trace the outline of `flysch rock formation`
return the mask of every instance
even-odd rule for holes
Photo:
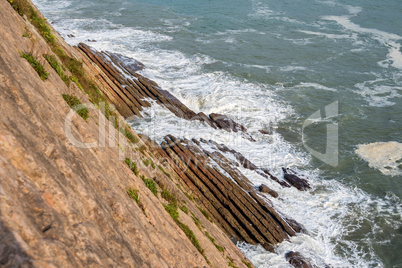
[[[0,0],[0,218],[0,267],[225,267],[231,264],[237,267],[251,267],[250,263],[218,226],[206,219],[194,203],[185,196],[170,179],[167,173],[175,180],[173,172],[156,158],[136,133],[132,133],[138,143],[130,143],[104,116],[99,109],[91,105],[87,96],[73,83],[68,87],[43,57],[44,53],[53,55],[53,50],[29,20],[16,13],[8,1]],[[183,226],[187,226],[199,243],[202,252],[196,248],[183,230],[165,209],[166,201],[161,197],[162,187],[177,195],[178,202],[188,207],[188,214],[179,209],[178,218]],[[86,121],[73,112],[62,97],[62,94],[76,95],[89,109],[89,117]],[[49,77],[43,81],[27,60],[21,57],[21,52],[32,53],[44,67]],[[69,56],[79,60],[79,52],[65,43],[54,31],[58,46]],[[147,188],[140,176],[157,181],[157,197]],[[84,148],[73,145],[65,129],[77,140],[88,143],[96,142],[94,147]],[[138,176],[123,162],[128,157],[137,162]],[[136,189],[141,206],[137,204],[127,193],[127,189]],[[145,165],[145,160],[152,160],[154,165],[161,165],[165,170]],[[97,81],[101,88],[113,92],[108,84]],[[95,75],[89,70],[95,66],[84,66],[88,76]],[[71,115],[71,125],[66,129],[66,118]],[[200,230],[193,218],[202,224]],[[99,132],[100,126],[106,130]]]
[[[84,44],[74,47],[69,46],[45,21],[38,27],[24,10],[32,10],[40,19],[44,18],[29,0],[0,1],[0,103],[0,221],[0,266],[69,267],[100,267],[107,266],[130,267],[253,267],[232,241],[242,240],[252,244],[260,243],[268,250],[274,251],[274,245],[303,230],[301,225],[277,212],[265,194],[261,194],[236,167],[240,165],[278,183],[283,187],[295,187],[300,190],[310,189],[307,180],[298,177],[292,170],[284,169],[284,179],[273,176],[266,167],[257,167],[241,154],[215,141],[179,139],[170,135],[160,144],[130,129],[123,119],[140,117],[143,109],[155,101],[179,117],[189,120],[198,120],[214,128],[237,132],[250,141],[255,141],[245,127],[224,115],[195,113],[167,91],[162,89],[154,82],[138,73],[144,66],[139,62],[119,54],[97,51]],[[85,120],[72,111],[62,95],[74,95],[89,108],[89,118]],[[32,54],[44,67],[49,76],[42,80],[25,58],[20,57],[22,52]],[[104,104],[94,103],[94,97],[85,90],[86,85],[103,94],[107,106],[114,105],[113,116],[106,112]],[[83,69],[86,84],[78,83],[71,62]],[[43,55],[52,55],[61,65],[62,72],[46,61]],[[47,34],[48,28],[54,36],[53,42]],[[274,198],[279,195],[264,188]]]

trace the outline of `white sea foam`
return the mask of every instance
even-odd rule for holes
[[[402,175],[402,143],[391,141],[393,142],[378,142],[367,144],[361,144],[357,146],[358,148],[355,152],[363,159],[368,162],[369,166],[373,168],[377,169],[383,173],[383,174],[391,176]]]
[[[364,97],[368,102],[370,106],[383,107],[395,105],[393,99],[402,97],[402,87],[398,86],[390,86],[382,84],[386,80],[383,78],[378,78],[378,79],[366,81],[356,84],[355,87],[360,90],[356,91],[356,93]]]
[[[301,71],[307,70],[307,68],[302,66],[282,66],[284,67],[280,67],[280,71],[286,72]]]
[[[356,40],[356,34],[331,34],[320,32],[308,31],[304,30],[300,30],[298,31],[309,35],[321,36],[324,37],[331,39],[352,39]]]
[[[298,85],[295,87],[306,88],[314,88],[322,90],[331,91],[336,91],[338,90],[333,88],[327,87],[326,86],[316,83],[305,83],[303,82]]]
[[[334,21],[349,31],[355,32],[361,34],[366,34],[370,36],[388,49],[389,53],[386,55],[387,59],[382,61],[378,62],[381,66],[385,67],[389,67],[391,66],[395,68],[402,69],[402,54],[400,50],[401,46],[397,41],[402,39],[402,37],[396,34],[390,33],[376,29],[366,28],[360,26],[354,23],[350,20],[351,16],[323,16],[322,18],[326,20]]]

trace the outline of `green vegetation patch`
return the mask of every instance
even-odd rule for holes
[[[163,198],[169,202],[170,203],[178,205],[177,204],[177,199],[175,194],[171,194],[170,192],[165,189],[163,189],[161,193],[162,198]]]
[[[87,108],[83,105],[77,97],[69,95],[63,94],[62,96],[63,98],[72,109],[76,111],[78,115],[79,115],[85,120],[87,120],[89,116],[89,112]]]
[[[139,171],[138,171],[136,163],[131,160],[132,159],[127,158],[126,157],[125,162],[136,176],[140,175],[139,174]]]
[[[205,259],[208,264],[211,264],[205,255],[205,252],[200,245],[198,240],[193,232],[186,224],[182,223],[179,219],[179,214],[177,210],[178,208],[176,203],[171,201],[168,205],[164,204],[163,205],[169,214],[180,228],[186,235],[199,252],[200,252]]]
[[[183,205],[179,208],[185,213],[188,214],[189,210],[188,210],[187,206]]]
[[[156,196],[157,196],[158,192],[157,187],[154,181],[155,180],[149,179],[143,179],[144,182],[147,188]]]
[[[215,243],[215,239],[210,236],[208,232],[205,232],[205,234],[209,239],[215,246],[218,250],[219,251],[223,253],[224,252],[224,248],[220,246]]]
[[[194,201],[194,198],[190,195],[188,193],[184,193],[187,198],[191,201]]]
[[[144,165],[148,167],[150,164],[153,169],[157,168],[156,167],[152,160],[153,159],[145,159],[147,160],[143,160]]]
[[[211,216],[207,213],[208,212],[202,209],[203,208],[198,207],[198,208],[203,215],[211,222],[213,221]]]
[[[37,73],[42,80],[46,80],[47,79],[49,74],[46,72],[42,64],[38,61],[35,58],[31,53],[20,52],[21,57],[27,60]]]
[[[46,54],[45,53],[44,57],[51,66],[56,72],[66,85],[69,87],[71,83],[71,80],[69,76],[64,73],[64,71],[63,67],[57,60],[55,56]]]
[[[242,260],[242,263],[246,265],[248,268],[252,268],[253,267],[251,263],[244,260]]]
[[[203,229],[204,227],[201,222],[195,215],[193,212],[191,212],[192,216],[192,218],[194,222],[200,231],[202,231],[202,227]]]
[[[171,175],[165,171],[163,167],[159,165],[157,167],[167,176],[168,176],[170,180],[172,180]]]
[[[138,205],[139,201],[138,190],[129,188],[128,190],[127,188],[127,193]]]
[[[140,201],[139,197],[138,190],[130,188],[129,187],[126,191],[129,196],[135,201],[146,217],[145,207],[141,201]]]
[[[134,144],[138,142],[134,135],[130,132],[125,132],[125,135],[130,142]]]

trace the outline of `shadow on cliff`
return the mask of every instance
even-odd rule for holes
[[[11,230],[6,226],[2,220],[2,214],[0,208],[0,267],[34,267],[31,257],[25,252],[20,243]]]

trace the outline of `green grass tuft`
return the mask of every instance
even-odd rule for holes
[[[202,208],[198,207],[198,208],[203,215],[211,222],[212,222],[212,218],[210,216],[207,212],[208,211],[203,210]]]
[[[143,160],[144,165],[148,167],[150,164],[152,168],[155,169],[155,166],[152,160],[153,159],[146,159],[148,160]]]
[[[139,201],[138,190],[129,188],[128,190],[127,188],[127,193],[138,205]]]
[[[170,192],[165,189],[163,189],[161,193],[162,198],[163,198],[169,202],[177,205],[177,201],[176,196],[175,194],[171,194]]]
[[[164,204],[162,205],[166,208],[165,209],[172,218],[176,221],[178,221],[179,214],[177,210],[177,206],[174,204],[169,203],[168,205]]]
[[[193,212],[191,212],[192,216],[192,218],[194,222],[200,231],[202,231],[202,227],[203,229],[204,227],[201,222],[195,215]]]
[[[224,252],[224,248],[220,246],[215,243],[215,239],[210,236],[208,232],[205,232],[205,234],[215,246],[218,250],[219,251],[223,253]]]
[[[189,210],[188,210],[187,206],[183,205],[179,208],[185,213],[188,214]]]
[[[149,179],[143,179],[144,182],[147,188],[156,196],[157,196],[158,192],[157,187],[154,181],[155,180]]]
[[[170,174],[166,172],[162,166],[158,165],[157,167],[167,176],[169,177],[169,179],[173,181]]]
[[[127,158],[126,157],[125,162],[137,177],[139,175],[139,171],[138,171],[136,163],[134,163],[131,159]]]
[[[134,135],[130,132],[125,132],[125,135],[130,142],[134,144],[138,142]]]
[[[42,64],[38,61],[35,58],[31,53],[20,52],[21,57],[27,60],[37,73],[42,80],[46,80],[47,79],[49,74],[46,72]]]
[[[80,101],[77,97],[69,95],[63,94],[62,96],[63,98],[71,108],[75,110],[79,116],[80,115],[84,120],[87,120],[89,116],[89,114],[88,110]],[[82,107],[78,109],[77,105],[82,105]]]
[[[246,265],[248,268],[252,268],[253,267],[251,263],[249,262],[244,261],[246,260],[242,260],[242,263]]]
[[[57,61],[56,57],[52,55],[44,54],[44,57],[51,66],[56,72],[66,85],[69,87],[71,83],[71,80],[69,76],[64,73],[63,66]]]

